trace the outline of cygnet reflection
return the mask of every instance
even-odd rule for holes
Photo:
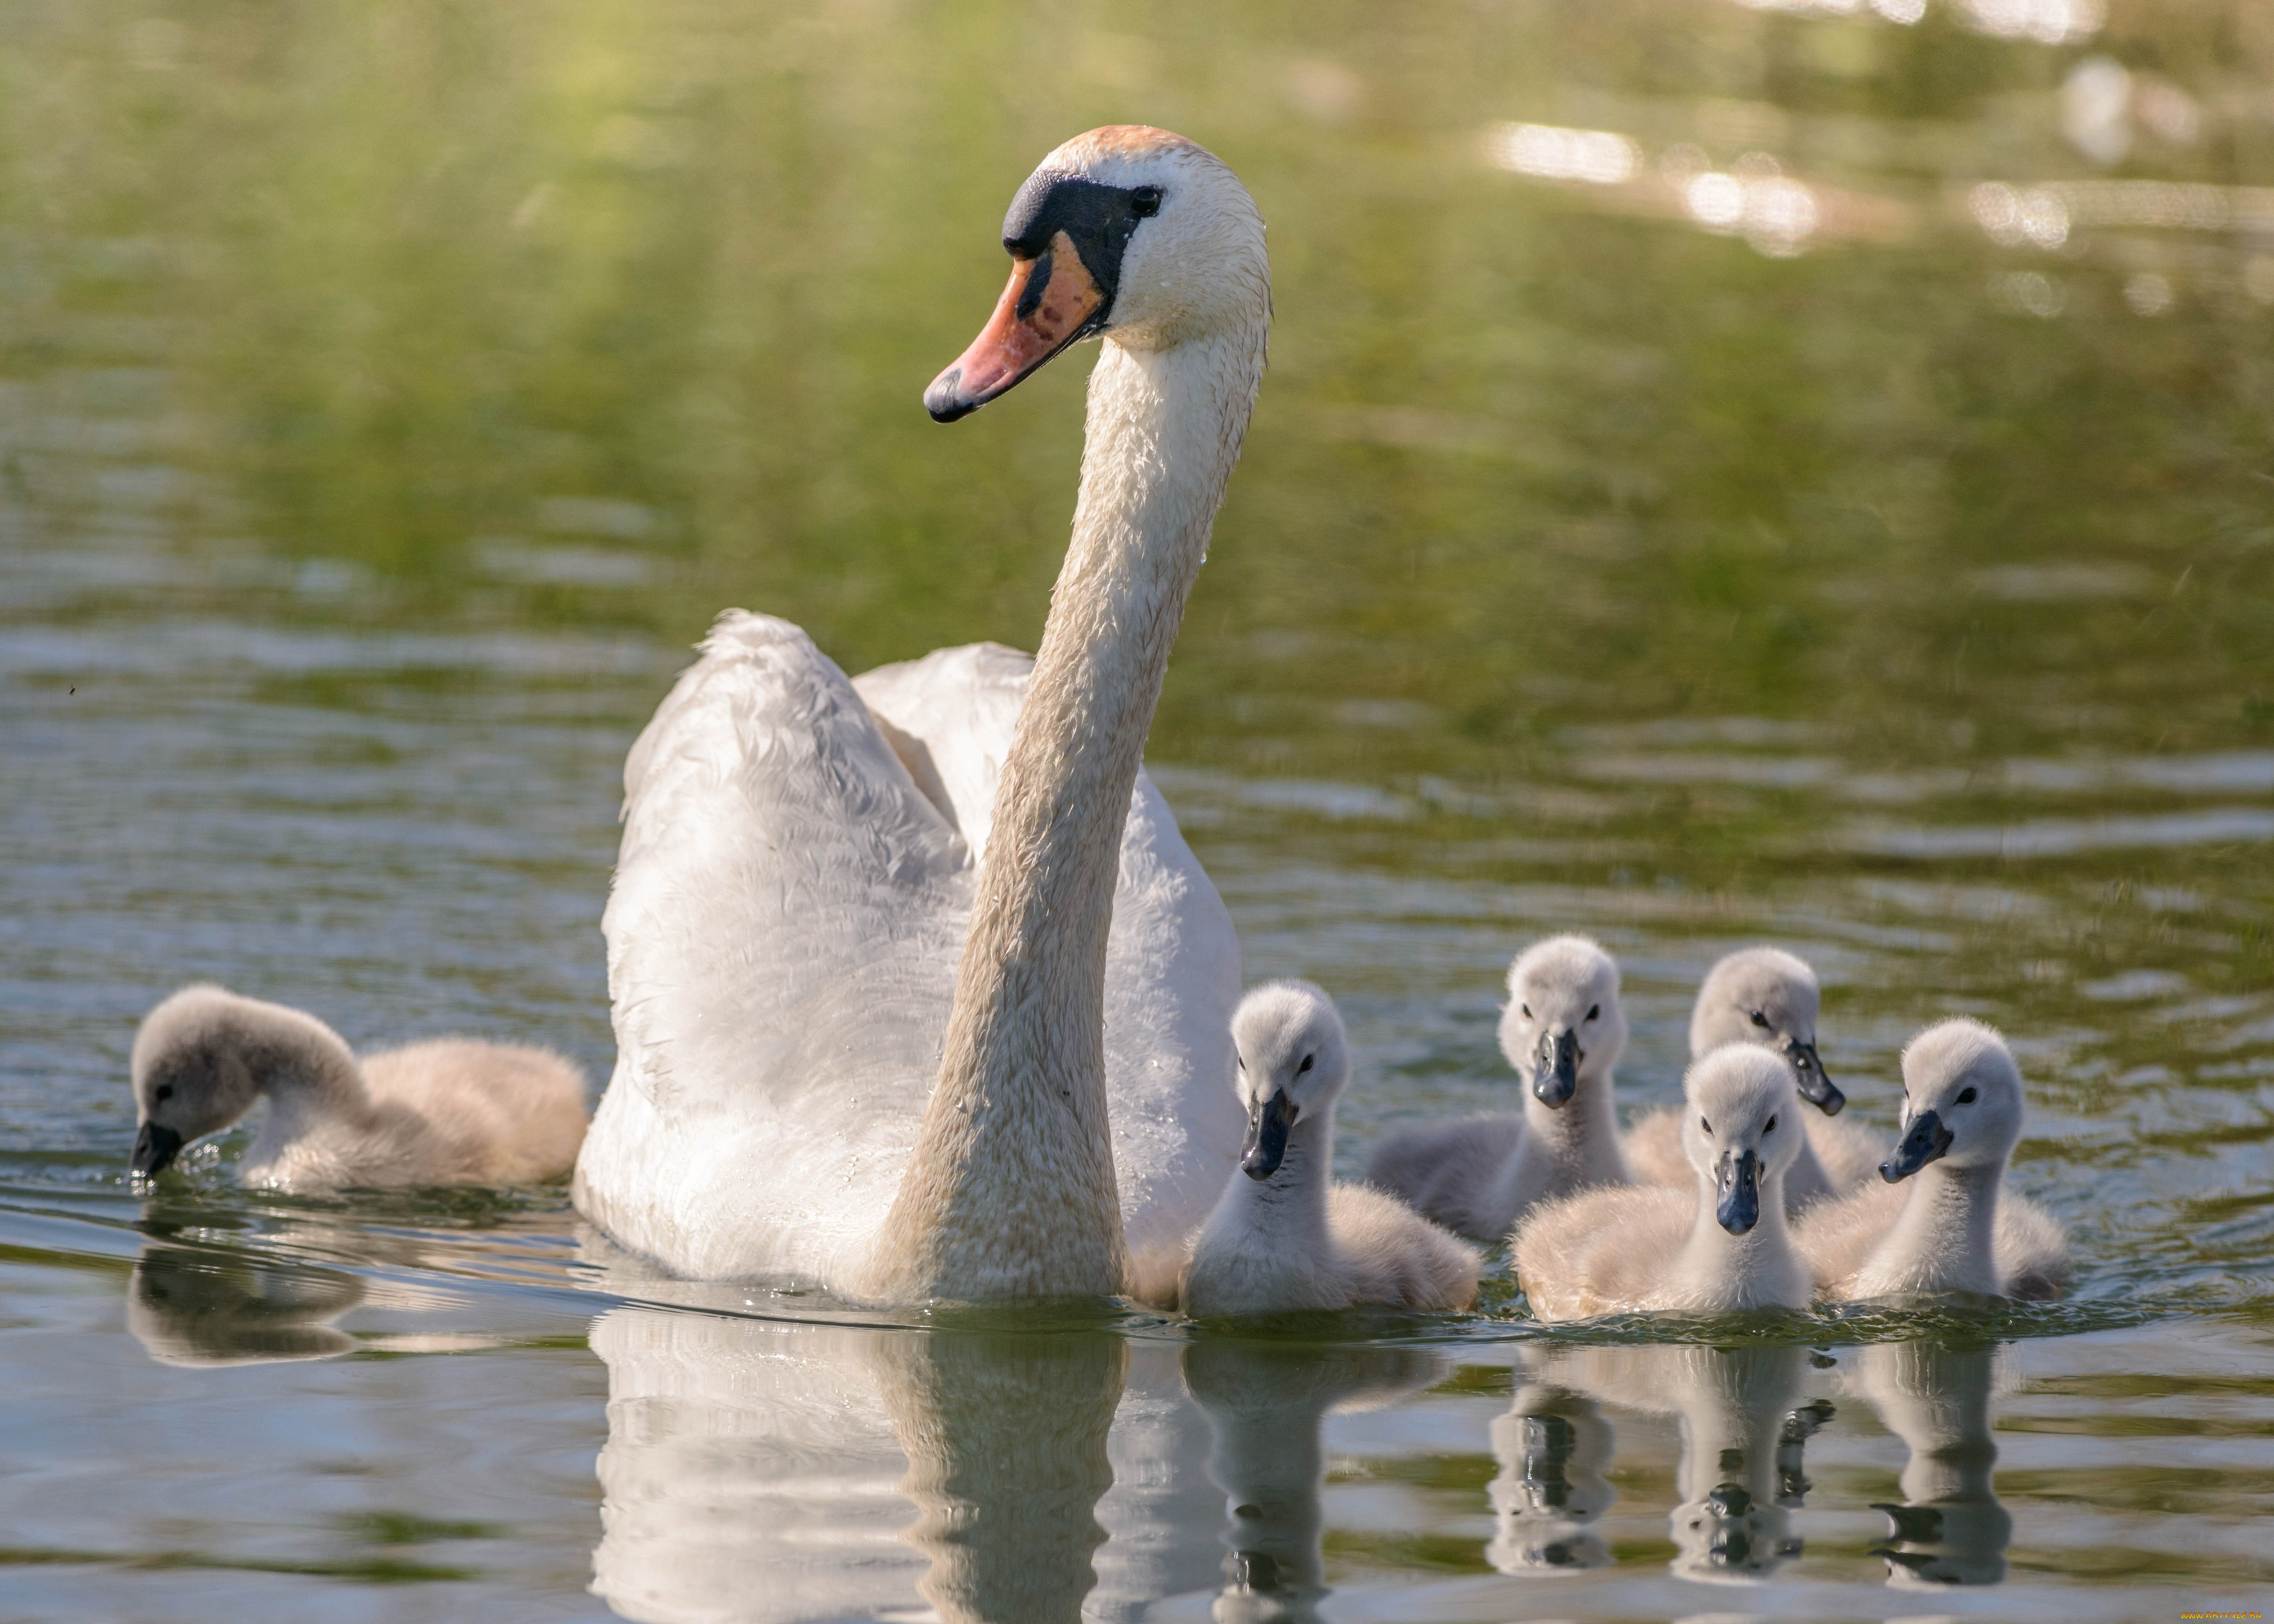
[[[1211,1338],[1187,1345],[1182,1361],[1187,1387],[1207,1417],[1213,1436],[1207,1473],[1224,1495],[1228,1518],[1223,1589],[1211,1610],[1218,1624],[1268,1624],[1314,1619],[1328,1590],[1323,1582],[1323,1418],[1330,1410],[1372,1408],[1409,1395],[1439,1379],[1442,1362],[1425,1350],[1387,1347],[1324,1347]]]
[[[1848,1384],[1864,1395],[1910,1453],[1900,1478],[1902,1503],[1877,1505],[1892,1521],[1889,1540],[1874,1549],[1886,1560],[1890,1586],[1995,1584],[2005,1577],[2013,1521],[1995,1495],[1992,1479],[1997,1453],[1991,1430],[1991,1401],[1999,1386],[1999,1350],[1997,1347],[1949,1348],[1925,1342],[1871,1344],[1857,1350],[1849,1361]]]
[[[596,1321],[591,1343],[609,1370],[608,1438],[597,1467],[605,1498],[593,1589],[621,1615],[658,1624],[720,1624],[907,1613],[920,1596],[944,1620],[1007,1624],[1075,1620],[1095,1586],[1100,1500],[1112,1481],[1107,1440],[1123,1390],[1126,1345],[1112,1335],[892,1331],[622,1306]]]
[[[1611,1559],[1601,1521],[1618,1496],[1604,1475],[1613,1458],[1616,1435],[1594,1399],[1533,1372],[1544,1361],[1530,1353],[1516,1369],[1517,1387],[1510,1410],[1492,1422],[1491,1442],[1501,1470],[1487,1489],[1495,1516],[1495,1532],[1485,1553],[1494,1567],[1506,1575],[1570,1574],[1607,1565]]]
[[[126,1327],[154,1361],[177,1367],[212,1367],[334,1357],[355,1350],[358,1340],[331,1323],[365,1299],[365,1282],[350,1273],[297,1262],[159,1243],[147,1245],[135,1265],[127,1292]]]
[[[1715,1349],[1685,1344],[1575,1350],[1551,1365],[1555,1380],[1622,1408],[1675,1416],[1681,1430],[1682,1451],[1676,1482],[1682,1500],[1668,1516],[1677,1553],[1669,1568],[1676,1577],[1708,1583],[1752,1583],[1766,1579],[1803,1550],[1790,1518],[1810,1488],[1802,1462],[1805,1440],[1834,1416],[1832,1405],[1807,1396],[1808,1354],[1801,1348]]]

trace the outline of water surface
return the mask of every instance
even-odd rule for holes
[[[11,1619],[1606,1618],[2167,1618],[2274,1600],[2274,36],[2257,6],[2031,0],[1158,8],[825,4],[0,4],[0,1614]],[[1544,931],[1593,932],[1627,967],[1630,1110],[1675,1098],[1695,979],[1721,951],[1772,938],[1824,974],[1826,1058],[1863,1117],[1891,1129],[1900,1045],[1931,1019],[1975,1013],[2012,1034],[2033,1109],[2013,1179],[2071,1227],[2080,1279],[2054,1309],[1541,1333],[1497,1259],[1478,1314],[1196,1329],[1154,1316],[914,1321],[768,1290],[662,1281],[579,1227],[559,1190],[282,1200],[234,1188],[235,1132],[149,1195],[127,1188],[126,1047],[152,1000],[200,977],[315,1010],[359,1046],[452,1030],[553,1043],[603,1079],[612,1059],[599,935],[622,753],[713,612],[734,603],[795,618],[850,670],[977,637],[1033,645],[1073,503],[1081,361],[949,431],[916,404],[998,290],[992,222],[1038,154],[1075,130],[1133,118],[1186,130],[1236,165],[1270,221],[1277,321],[1263,398],[1171,676],[1149,760],[1239,922],[1248,976],[1311,974],[1340,996],[1362,1059],[1339,1150],[1348,1174],[1389,1122],[1508,1103],[1492,1028],[1506,960]]]

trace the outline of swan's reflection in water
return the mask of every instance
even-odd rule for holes
[[[2013,1521],[1995,1495],[1992,1478],[1997,1454],[1991,1430],[1991,1402],[1999,1387],[1999,1350],[1994,1347],[1957,1348],[1917,1342],[1871,1345],[1856,1350],[1849,1363],[1848,1382],[1871,1402],[1887,1428],[1905,1443],[1910,1455],[1900,1477],[1902,1503],[1877,1505],[1892,1521],[1890,1538],[1874,1551],[1886,1560],[1889,1584],[1928,1586],[1997,1583],[2005,1577]]]
[[[1510,1575],[1576,1573],[1608,1565],[1612,1556],[1600,1524],[1618,1495],[1605,1476],[1615,1447],[1615,1434],[1596,1400],[1544,1374],[1548,1361],[1527,1350],[1515,1369],[1516,1394],[1510,1410],[1492,1422],[1491,1442],[1501,1469],[1488,1489],[1496,1530],[1485,1554],[1500,1572]]]
[[[1550,1354],[1531,1366],[1511,1411],[1495,1430],[1503,1470],[1495,1504],[1502,1513],[1493,1560],[1506,1572],[1576,1571],[1609,1560],[1599,1522],[1615,1497],[1605,1479],[1613,1433],[1596,1405],[1676,1418],[1683,1440],[1676,1487],[1683,1498],[1668,1516],[1677,1553],[1669,1568],[1678,1577],[1713,1583],[1766,1579],[1804,1549],[1791,1521],[1810,1486],[1802,1464],[1805,1440],[1834,1414],[1828,1402],[1807,1395],[1809,1356],[1803,1349],[1767,1347],[1725,1350],[1684,1344],[1577,1349]]]
[[[1186,1347],[1182,1362],[1188,1389],[1206,1416],[1212,1436],[1207,1475],[1223,1492],[1228,1522],[1223,1589],[1211,1611],[1221,1624],[1311,1620],[1328,1590],[1323,1580],[1323,1418],[1329,1410],[1385,1406],[1428,1385],[1442,1373],[1442,1361],[1421,1350],[1389,1347],[1322,1347],[1210,1339]]]
[[[144,1246],[127,1287],[126,1327],[154,1361],[177,1367],[222,1366],[333,1357],[355,1350],[358,1340],[331,1323],[365,1300],[365,1282],[353,1274],[280,1258],[272,1259],[205,1248],[153,1243]]]
[[[1167,1354],[1104,1333],[901,1332],[759,1320],[625,1306],[596,1321],[591,1344],[609,1368],[608,1439],[597,1467],[605,1497],[593,1589],[622,1615],[643,1620],[757,1620],[920,1613],[919,1596],[941,1620],[1043,1624],[1134,1614],[1147,1600],[1198,1580],[1173,1531],[1199,1441]],[[1119,1547],[1111,1563],[1096,1560],[1111,1527]]]

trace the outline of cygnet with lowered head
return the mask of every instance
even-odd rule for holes
[[[1178,1285],[1185,1312],[1201,1315],[1337,1309],[1374,1304],[1427,1310],[1460,1310],[1473,1301],[1480,1265],[1477,1252],[1378,1189],[1331,1183],[1335,1106],[1350,1078],[1350,1061],[1344,1026],[1329,996],[1311,982],[1279,981],[1252,989],[1232,1018],[1237,1090],[1250,1122],[1239,1169],[1198,1236]]]
[[[1693,1174],[1694,1196],[1658,1185],[1593,1191],[1535,1208],[1512,1238],[1517,1276],[1534,1314],[1546,1321],[1630,1312],[1722,1312],[1767,1307],[1803,1308],[1811,1297],[1811,1274],[1787,1228],[1782,1185],[1800,1145],[1799,1101],[1789,1066],[1774,1053],[1748,1044],[1717,1048],[1691,1067],[1686,1078],[1683,1140]]]
[[[230,1126],[266,1097],[269,1112],[237,1172],[244,1184],[294,1192],[352,1187],[531,1183],[566,1177],[573,1166],[586,1125],[584,1078],[573,1064],[546,1050],[459,1039],[420,1042],[359,1060],[325,1023],[299,1011],[200,984],[179,990],[150,1011],[137,1034],[130,1065],[139,1122],[132,1171],[147,1177],[166,1169],[187,1144]]]
[[[2002,1035],[1981,1021],[1959,1018],[1932,1026],[1915,1037],[1903,1053],[1902,1138],[1879,1169],[1882,1180],[1808,1214],[1798,1229],[1797,1240],[1826,1296],[1846,1300],[1953,1294],[2042,1300],[2058,1296],[2071,1274],[2066,1235],[2058,1222],[2032,1201],[2003,1189],[2006,1169],[2021,1136],[2024,1116],[2022,1079]]]
[[[1816,1109],[1802,1115],[1805,1139],[1785,1183],[1789,1210],[1854,1188],[1869,1177],[1880,1153],[1871,1131],[1852,1120],[1835,1121],[1847,1101],[1828,1076],[1816,1049],[1820,986],[1807,962],[1781,949],[1761,945],[1727,954],[1713,966],[1698,989],[1688,1038],[1692,1062],[1726,1042],[1749,1043],[1777,1051],[1791,1064],[1801,1096]],[[1670,1109],[1643,1116],[1630,1129],[1623,1147],[1638,1180],[1687,1188],[1691,1173],[1681,1144],[1681,1110]]]
[[[1633,1182],[1621,1144],[1613,1099],[1613,1070],[1627,1038],[1617,963],[1597,943],[1568,934],[1538,943],[1514,959],[1508,975],[1509,1001],[1499,1025],[1500,1045],[1526,1087],[1521,1112],[1491,1114],[1397,1132],[1386,1137],[1369,1160],[1367,1177],[1448,1229],[1480,1239],[1499,1239],[1533,1205],[1592,1186]]]

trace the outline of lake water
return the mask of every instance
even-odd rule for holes
[[[915,7],[908,4],[0,1],[0,1619],[26,1620],[2012,1618],[2150,1620],[2267,1612],[2274,1582],[2274,15],[2251,0],[1593,0],[1588,4]],[[142,1010],[194,978],[312,1009],[360,1046],[452,1030],[552,1043],[605,1079],[612,1058],[599,934],[623,751],[713,612],[735,603],[797,619],[849,670],[979,637],[1033,645],[1071,508],[1083,364],[1075,357],[953,431],[924,419],[918,392],[976,328],[1003,275],[994,223],[1035,159],[1067,133],[1129,118],[1183,129],[1234,163],[1270,221],[1277,319],[1263,399],[1171,672],[1149,760],[1239,924],[1247,975],[1311,974],[1341,997],[1361,1059],[1339,1150],[1349,1175],[1388,1123],[1506,1103],[1495,995],[1510,955],[1542,932],[1586,929],[1621,956],[1636,1033],[1618,1084],[1630,1111],[1674,1098],[1695,979],[1728,947],[1770,938],[1819,967],[1826,1062],[1863,1118],[1892,1128],[1900,1045],[1931,1019],[1977,1013],[2013,1036],[2033,1114],[2012,1178],[2070,1226],[2076,1288],[2049,1309],[1541,1332],[1496,1259],[1473,1315],[1194,1328],[1167,1319],[859,1315],[807,1295],[659,1280],[580,1227],[559,1190],[277,1200],[232,1185],[240,1130],[146,1195],[127,1187],[126,1049]]]

